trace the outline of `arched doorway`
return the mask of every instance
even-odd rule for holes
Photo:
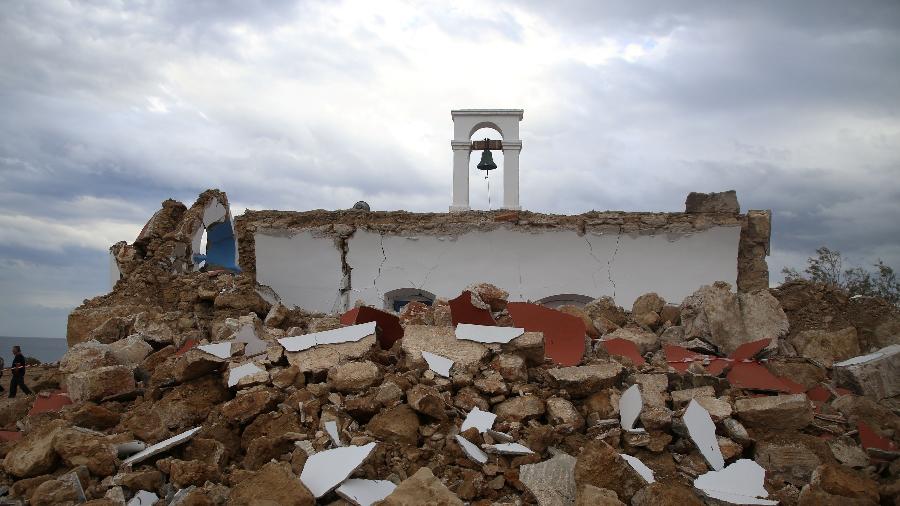
[[[423,290],[415,288],[401,288],[386,292],[384,296],[384,309],[399,313],[406,304],[415,301],[421,302],[427,305],[432,305],[436,297],[433,293]]]

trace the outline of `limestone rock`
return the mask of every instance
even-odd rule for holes
[[[374,385],[380,379],[381,375],[377,365],[369,361],[363,361],[361,362],[350,362],[338,365],[329,369],[328,376],[328,382],[334,390],[344,393],[358,392],[363,391]]]
[[[773,338],[773,343],[788,333],[788,320],[778,301],[766,290],[749,293],[733,293],[728,283],[718,282],[712,285],[703,286],[682,302],[682,322],[686,332],[685,339],[700,337],[708,340],[723,352],[730,353],[742,344],[766,338]]]
[[[847,468],[831,464],[824,464],[815,469],[812,475],[811,484],[819,487],[827,493],[844,497],[869,500],[874,503],[878,503],[879,499],[878,485],[875,481],[859,472],[847,469]]]
[[[518,422],[522,422],[542,416],[545,412],[545,403],[541,398],[533,395],[527,395],[510,398],[497,405],[494,410],[499,419]]]
[[[735,407],[738,417],[746,426],[768,429],[802,429],[811,423],[813,419],[813,407],[805,394],[794,394],[747,398],[736,400]]]
[[[53,449],[67,465],[73,467],[81,465],[85,465],[93,475],[101,477],[114,474],[118,464],[116,447],[103,434],[77,427],[59,429],[54,439]]]
[[[57,479],[51,479],[44,482],[37,486],[31,496],[30,504],[34,506],[64,506],[75,505],[81,503],[81,497],[75,484],[71,482]]]
[[[7,454],[4,461],[4,467],[7,473],[20,478],[27,478],[50,472],[56,467],[58,456],[53,447],[53,442],[57,433],[66,426],[66,422],[62,420],[55,420],[28,434],[11,449]]]
[[[254,504],[275,504],[289,506],[313,506],[316,502],[312,494],[292,471],[289,464],[282,462],[272,462],[234,484],[229,494],[227,506],[240,506]]]
[[[831,464],[835,463],[826,442],[814,436],[786,431],[776,433],[757,438],[754,454],[754,460],[760,465],[766,469],[766,477],[774,481],[784,481],[800,487],[810,482],[813,473],[821,464]]]
[[[32,406],[34,399],[28,396],[21,395],[14,398],[8,398],[4,396],[0,396],[0,428],[14,426],[16,422],[27,415]]]
[[[729,190],[724,192],[701,193],[697,192],[692,192],[688,194],[685,203],[685,213],[721,213],[736,214],[741,213],[735,190]]]
[[[660,314],[667,302],[655,292],[651,292],[640,296],[634,301],[632,308],[632,319],[637,322],[649,326],[654,326],[660,319]]]
[[[576,488],[574,476],[575,457],[561,453],[548,460],[534,464],[522,465],[519,469],[519,479],[535,497],[540,506],[568,506],[575,500]]]
[[[376,415],[371,419],[367,427],[372,434],[384,440],[412,445],[416,445],[418,440],[419,420],[414,410],[408,404],[401,404],[394,407],[387,409]]]
[[[279,327],[289,315],[290,311],[286,306],[279,302],[272,305],[264,320],[264,325],[267,327]]]
[[[489,283],[481,283],[468,286],[465,290],[469,290],[472,295],[472,303],[477,307],[489,309],[493,312],[498,312],[506,309],[509,293]]]
[[[616,450],[603,440],[591,440],[584,448],[578,457],[575,468],[575,480],[578,487],[590,485],[615,491],[619,499],[630,502],[632,497],[647,484],[643,479],[626,460],[622,458]]]
[[[612,361],[606,361],[583,366],[577,366],[558,368],[548,370],[549,375],[559,388],[564,388],[572,397],[583,397],[599,390],[613,386],[619,378],[623,370],[622,364]]]
[[[126,366],[116,365],[87,370],[69,375],[66,381],[69,395],[74,402],[93,400],[100,400],[106,397],[129,392],[135,389],[135,384],[132,369]]]
[[[360,358],[370,351],[377,341],[374,334],[355,342],[324,345],[320,345],[298,352],[285,352],[288,362],[299,369],[301,373],[310,372],[316,373],[323,372],[336,365]]]
[[[390,495],[383,500],[375,504],[379,506],[419,506],[423,505],[436,506],[463,506],[463,502],[435,477],[429,467],[421,467],[417,472],[399,484]]]
[[[190,460],[172,459],[169,465],[170,480],[179,488],[184,488],[191,485],[201,486],[207,481],[219,481],[220,475],[218,468],[208,463],[198,460]]]
[[[434,325],[434,308],[418,301],[412,301],[403,306],[400,312],[399,316],[401,324],[405,326],[410,325]]]
[[[654,333],[646,331],[642,329],[633,327],[624,327],[615,330],[605,335],[602,340],[613,339],[624,339],[633,342],[638,347],[641,354],[649,352],[656,351],[660,346],[658,342],[659,338]]]
[[[418,384],[407,390],[407,400],[409,404],[415,411],[431,417],[435,419],[442,420],[447,418],[446,410],[446,406],[443,398],[435,388],[424,384]]]
[[[703,502],[698,497],[692,490],[676,482],[656,482],[646,486],[636,493],[632,499],[631,506],[703,506]]]
[[[410,325],[405,328],[404,336],[401,342],[402,350],[411,367],[422,368],[428,367],[421,355],[421,351],[427,351],[450,359],[455,362],[454,367],[462,370],[476,365],[485,360],[489,352],[488,348],[484,344],[465,340],[457,340],[453,328],[447,327],[437,327]]]
[[[278,397],[274,391],[270,389],[258,389],[260,390],[242,391],[235,398],[223,404],[221,409],[223,416],[230,420],[242,425],[250,422],[258,415],[263,412],[272,409],[278,401]]]
[[[527,366],[524,358],[519,355],[510,353],[504,353],[499,355],[492,363],[492,368],[497,371],[504,380],[512,382],[524,382],[528,380]]]
[[[67,351],[60,361],[60,372],[67,374],[88,371],[102,367],[117,365],[119,363],[113,355],[109,345],[103,344],[93,340],[74,345]]]
[[[821,488],[812,484],[803,486],[798,501],[798,506],[876,506],[878,504],[865,499],[851,498],[830,494]]]
[[[598,320],[605,320],[609,322],[614,326],[619,327],[624,325],[627,321],[627,316],[623,308],[616,305],[614,300],[611,297],[605,296],[594,300],[585,305],[584,309],[586,313],[596,324]],[[598,330],[603,331],[603,325],[598,325]]]
[[[860,347],[856,329],[850,326],[840,330],[831,332],[826,330],[808,330],[800,332],[792,338],[791,342],[799,355],[817,360],[829,367],[836,361],[841,361],[860,355]]]
[[[138,366],[153,350],[151,345],[137,335],[132,335],[109,344],[109,349],[116,362],[121,365],[132,366]]]
[[[583,417],[571,402],[565,399],[557,397],[553,397],[546,400],[548,422],[553,425],[566,425],[578,431],[584,427],[585,422]]]
[[[900,395],[900,344],[896,344],[881,349],[871,354],[834,364],[834,378],[839,385],[879,400]]]
[[[579,488],[576,495],[575,506],[627,506],[618,499],[616,492],[608,489],[599,488],[591,485],[584,485]]]

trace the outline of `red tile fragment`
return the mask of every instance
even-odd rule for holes
[[[813,401],[823,403],[828,401],[831,397],[831,392],[826,388],[820,385],[810,388],[806,393],[808,398]]]
[[[646,361],[640,353],[638,347],[634,342],[620,338],[613,338],[615,339],[602,340],[601,343],[608,353],[612,355],[622,356],[628,358],[637,366],[644,365]]]
[[[454,327],[461,323],[492,326],[496,326],[496,322],[491,314],[489,310],[475,307],[471,302],[471,291],[463,291],[461,295],[456,298],[449,301],[449,305],[451,310],[451,319]]]
[[[21,432],[17,431],[0,431],[0,442],[7,442],[20,440],[23,436]]]
[[[781,377],[779,378],[787,389],[788,393],[794,394],[805,393],[807,389],[804,385],[795,382],[789,378]]]
[[[509,302],[507,309],[516,327],[523,328],[529,332],[542,332],[544,337],[545,355],[560,365],[570,366],[578,365],[584,356],[586,331],[584,323],[581,318],[536,304],[520,302]],[[452,309],[453,301],[450,301]]]
[[[389,349],[397,341],[403,337],[404,331],[400,323],[399,317],[393,314],[367,306],[362,306],[358,308],[354,324],[361,324],[375,321],[379,331],[377,335],[378,341],[382,349]]]
[[[704,355],[696,353],[679,346],[666,344],[664,347],[664,352],[669,366],[679,372],[683,373],[690,367],[691,363],[698,360],[702,362]]]
[[[175,355],[179,356],[182,355],[192,348],[193,348],[199,344],[198,340],[189,339],[176,351]]]
[[[756,362],[735,362],[732,367],[726,378],[732,386],[739,388],[784,392],[790,392],[791,388],[782,379],[775,376],[766,368],[762,365]]]
[[[758,354],[770,344],[772,338],[763,339],[744,344],[740,346],[733,352],[728,357],[737,361],[749,360]]]
[[[58,391],[54,391],[45,396],[43,392],[36,397],[32,407],[28,414],[29,415],[33,415],[46,412],[58,412],[63,406],[73,404],[67,393],[65,393]]]
[[[350,310],[341,315],[340,319],[340,323],[348,326],[356,324],[358,313],[359,315],[359,307]]]
[[[861,446],[865,449],[874,448],[886,451],[897,451],[897,446],[891,441],[879,435],[867,424],[860,420],[857,425]]]
[[[852,394],[853,392],[847,389],[839,387],[837,387],[836,389],[835,387],[835,392],[838,397]]]
[[[714,376],[718,376],[719,375],[730,366],[734,362],[728,359],[716,358],[712,358],[706,368],[708,373]]]

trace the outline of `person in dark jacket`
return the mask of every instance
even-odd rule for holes
[[[32,392],[27,386],[24,381],[25,373],[26,360],[19,346],[13,346],[12,350],[14,357],[11,368],[11,377],[9,391],[9,397],[13,399],[16,395],[19,386],[26,395],[30,395]]]

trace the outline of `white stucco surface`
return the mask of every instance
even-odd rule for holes
[[[454,297],[473,282],[490,282],[510,292],[510,300],[537,300],[557,294],[581,294],[594,298],[604,295],[613,296],[620,305],[629,308],[639,295],[653,290],[670,302],[678,303],[702,285],[721,280],[736,284],[740,227],[715,227],[708,230],[674,238],[666,235],[638,236],[612,234],[579,236],[573,231],[549,231],[538,234],[505,229],[488,232],[471,232],[455,238],[428,236],[410,237],[382,236],[366,231],[358,231],[350,240],[347,261],[353,267],[351,301],[360,300],[381,307],[383,293],[398,288],[410,287],[426,290],[439,296]]]
[[[343,276],[341,257],[341,253],[330,237],[315,236],[310,232],[299,232],[292,234],[273,232],[256,232],[255,239],[256,273],[258,283],[269,286],[282,297],[282,301],[287,305],[296,306],[315,311],[332,312],[342,311],[340,288]]]

